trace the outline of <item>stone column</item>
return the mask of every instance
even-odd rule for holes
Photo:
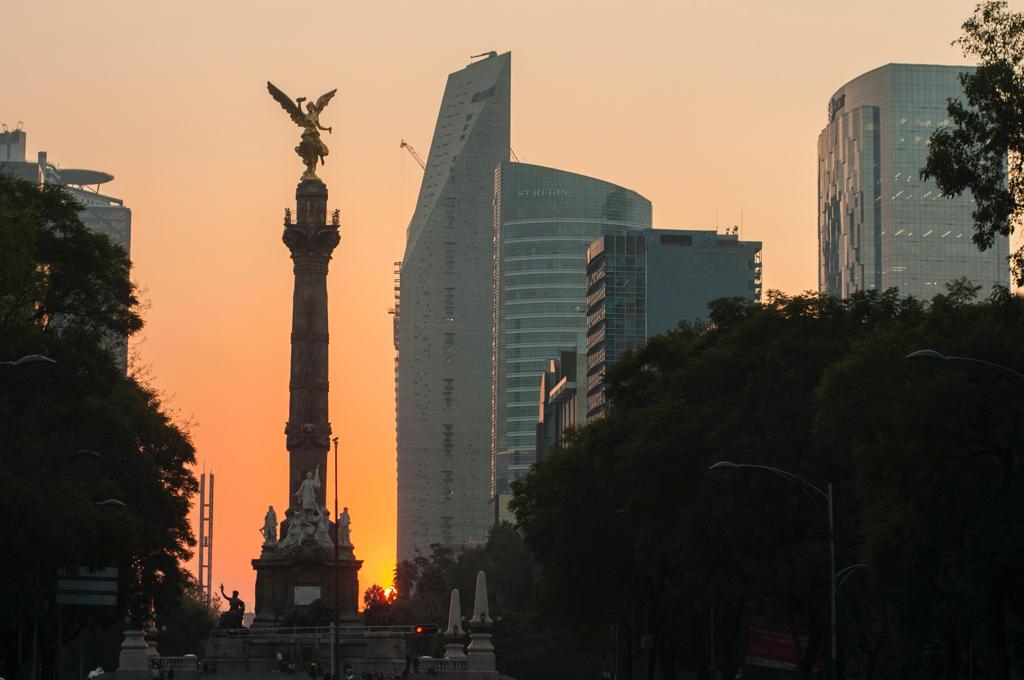
[[[474,615],[470,621],[471,631],[468,650],[467,680],[497,680],[496,663],[490,630],[493,624],[493,620],[488,614],[488,598],[485,571],[479,571],[476,580],[474,602]]]
[[[327,188],[323,181],[306,179],[297,185],[295,220],[286,214],[282,239],[290,251],[294,266],[294,286],[291,349],[289,418],[285,428],[286,442],[290,460],[289,485],[290,507],[295,507],[299,501],[294,494],[307,473],[320,469],[321,485],[317,495],[318,505],[324,507],[328,477],[327,460],[331,428],[328,418],[328,345],[327,274],[332,252],[340,241],[337,213],[327,224]]]
[[[457,587],[451,591],[448,625],[445,634],[446,638],[444,658],[452,660],[461,660],[466,658],[463,647],[464,630],[462,630],[460,593]]]

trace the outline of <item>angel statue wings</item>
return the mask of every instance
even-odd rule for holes
[[[293,102],[290,97],[268,81],[267,86],[271,95],[284,109],[295,123],[303,129],[300,144],[294,149],[307,168],[300,179],[318,180],[315,171],[318,159],[321,165],[329,151],[325,143],[321,140],[320,131],[332,132],[332,128],[321,126],[319,116],[338,90],[334,89],[320,96],[315,103],[307,101],[305,97],[300,97]],[[302,104],[306,100],[306,112],[302,111]]]

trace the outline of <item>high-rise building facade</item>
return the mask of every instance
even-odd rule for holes
[[[959,75],[974,71],[971,67],[928,65],[888,64],[864,74],[841,87],[828,102],[828,123],[818,138],[818,198],[819,290],[841,298],[861,290],[898,288],[901,295],[928,299],[943,291],[946,283],[963,275],[987,292],[993,285],[1009,285],[1008,239],[998,236],[994,247],[981,253],[972,241],[974,201],[968,193],[956,198],[943,198],[934,182],[919,177],[928,155],[929,138],[936,129],[950,125],[946,110],[948,98],[965,99]]]
[[[97,170],[59,168],[49,162],[47,152],[39,151],[35,161],[26,161],[26,149],[27,135],[22,129],[0,132],[0,171],[14,177],[37,184],[50,184],[59,185],[83,207],[79,215],[80,220],[91,232],[107,236],[113,243],[123,248],[127,255],[131,256],[131,210],[125,206],[122,199],[100,193],[100,186],[114,179],[112,175]],[[126,371],[128,354],[127,337],[111,337],[108,341],[111,352],[121,369]]]
[[[505,52],[473,63],[448,77],[415,210],[408,229],[405,253],[400,269],[400,314],[396,314],[398,351],[396,395],[398,500],[397,549],[399,559],[414,558],[416,549],[427,553],[432,544],[463,545],[485,541],[491,523],[488,511],[490,495],[489,422],[491,315],[492,199],[495,167],[510,156],[510,54]]]
[[[651,228],[652,203],[635,192],[604,181],[548,167],[506,162],[497,167],[494,177],[494,242],[491,434],[493,512],[497,520],[508,518],[506,507],[512,481],[524,474],[535,461],[538,377],[547,370],[549,361],[565,350],[577,351],[577,375],[585,375],[587,290],[586,251],[595,238],[603,234],[620,234]],[[584,405],[580,399],[578,423],[585,420]]]
[[[26,161],[26,132],[19,130],[0,132],[0,172],[34,183],[60,185],[84,207],[79,216],[85,226],[95,233],[106,235],[112,242],[122,247],[129,256],[131,252],[131,210],[125,206],[122,199],[100,193],[100,186],[115,179],[112,175],[102,171],[79,169],[59,168],[48,162],[48,154],[44,151],[39,152],[35,161]]]
[[[714,231],[654,229],[635,233],[600,236],[587,249],[587,349],[586,398],[587,418],[590,422],[601,417],[607,409],[604,380],[606,369],[628,351],[636,351],[650,337],[676,328],[681,321],[705,321],[709,315],[708,303],[718,298],[733,297],[761,300],[761,242],[740,241],[736,233],[719,234]]]
[[[539,462],[550,453],[553,448],[562,442],[565,431],[583,424],[576,420],[579,412],[578,403],[577,370],[578,364],[576,351],[567,350],[561,352],[558,358],[549,360],[547,370],[540,375],[535,448],[535,460]]]

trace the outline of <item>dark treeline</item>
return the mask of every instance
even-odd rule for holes
[[[399,562],[395,570],[394,591],[389,598],[380,585],[372,585],[364,594],[364,620],[367,625],[401,625],[424,624],[439,625],[442,632],[447,621],[451,590],[458,587],[460,593],[464,628],[472,613],[476,576],[481,569],[487,573],[490,613],[496,620],[492,631],[498,670],[503,675],[534,680],[580,680],[598,678],[603,670],[602,659],[592,650],[580,651],[570,635],[555,626],[550,626],[539,618],[535,596],[535,568],[519,531],[505,523],[493,528],[486,543],[456,552],[447,547],[435,546],[430,554]],[[444,655],[444,635],[438,635],[412,641],[410,652],[418,654]]]
[[[576,642],[618,664],[617,677],[732,677],[743,662],[750,625],[807,637],[798,676],[811,677],[815,663],[826,673],[829,644],[829,561],[824,501],[769,472],[755,469],[707,469],[719,461],[775,466],[819,484],[834,484],[837,569],[859,563],[838,592],[839,667],[845,677],[984,677],[1005,680],[1024,671],[1024,498],[1019,467],[1024,387],[980,366],[909,361],[906,354],[924,348],[1024,367],[1024,299],[1001,288],[980,302],[975,288],[961,279],[927,304],[889,292],[859,294],[843,301],[813,294],[792,297],[772,292],[764,305],[730,298],[712,304],[710,328],[680,327],[616,363],[607,376],[612,406],[606,418],[579,430],[515,486],[514,512],[537,566],[536,597],[539,619],[570,633]]]
[[[56,364],[0,365],[0,585],[0,676],[29,678],[33,662],[50,678],[59,645],[55,593],[58,574],[83,568],[116,567],[119,571],[117,607],[64,606],[61,635],[65,643],[86,637],[90,644],[65,660],[68,669],[102,663],[113,669],[126,620],[136,627],[153,621],[169,629],[170,648],[187,646],[181,635],[200,635],[210,617],[185,596],[195,588],[183,565],[194,542],[188,519],[189,504],[197,485],[190,468],[194,461],[194,449],[187,429],[170,418],[154,390],[121,372],[109,350],[112,338],[127,337],[143,326],[127,255],[105,237],[90,233],[78,218],[79,206],[58,187],[39,187],[0,175],[0,362],[13,362],[26,355],[46,355]],[[104,629],[119,624],[113,634]]]

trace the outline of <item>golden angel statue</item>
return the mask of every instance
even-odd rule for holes
[[[337,92],[336,88],[320,96],[315,103],[306,102],[306,112],[302,112],[302,103],[307,99],[302,96],[293,102],[290,97],[268,81],[267,86],[271,95],[284,109],[295,123],[303,129],[300,144],[294,149],[307,167],[302,176],[302,180],[318,180],[315,171],[318,159],[322,165],[329,151],[325,143],[321,140],[320,131],[332,132],[332,128],[322,126],[319,121],[319,115]]]

